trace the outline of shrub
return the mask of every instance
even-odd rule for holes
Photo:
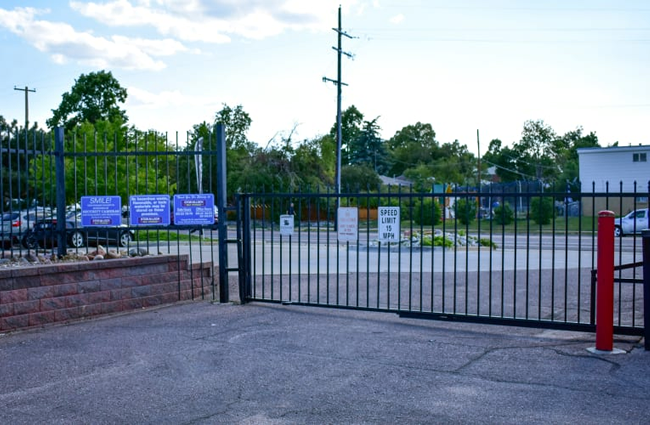
[[[458,199],[454,205],[454,210],[456,219],[460,221],[461,224],[466,225],[472,222],[476,217],[477,209],[476,202],[472,199]]]
[[[431,198],[426,198],[420,199],[416,198],[414,201],[413,216],[412,218],[415,224],[420,225],[429,225],[433,226],[439,224],[441,221],[441,208],[437,201]]]
[[[508,203],[503,203],[505,204],[500,205],[493,210],[493,218],[496,223],[500,225],[507,225],[511,224],[514,220],[514,213]]]
[[[540,225],[546,225],[550,223],[552,218],[554,218],[554,213],[553,200],[549,197],[544,198],[536,197],[531,200],[530,209],[531,219],[536,223]]]
[[[497,248],[497,244],[495,242],[488,238],[482,238],[479,240],[479,244],[482,246],[489,247],[494,250],[498,249]]]

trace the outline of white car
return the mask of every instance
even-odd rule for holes
[[[649,228],[648,213],[649,212],[647,208],[643,209],[638,209],[629,213],[622,217],[615,219],[615,236],[618,237],[630,234],[639,233],[643,230]]]

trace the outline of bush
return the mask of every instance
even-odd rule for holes
[[[507,225],[511,224],[514,220],[514,212],[507,203],[502,204],[504,205],[500,205],[493,210],[493,218],[496,223],[500,225]]]
[[[472,199],[458,199],[454,205],[454,210],[456,219],[460,221],[461,224],[466,225],[472,222],[476,217],[477,209],[476,202]]]
[[[554,217],[555,210],[553,206],[553,200],[549,197],[542,198],[536,197],[531,200],[530,209],[531,219],[536,223],[540,225],[545,225],[549,224]]]
[[[431,247],[431,246],[438,247],[444,247],[449,248],[454,246],[454,242],[446,237],[441,235],[435,236],[430,235],[426,235],[421,239],[422,246]]]
[[[428,225],[435,226],[441,222],[441,208],[437,201],[431,198],[426,198],[420,199],[416,198],[414,201],[413,216],[412,218],[415,224],[420,225]]]

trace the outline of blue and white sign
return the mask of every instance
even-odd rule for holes
[[[81,225],[86,227],[99,226],[97,227],[114,226],[119,226],[121,223],[121,196],[81,196]]]
[[[214,205],[214,194],[178,194],[174,196],[174,224],[179,225],[213,225],[215,220]]]
[[[160,225],[170,225],[170,200],[169,195],[134,195],[129,197],[130,217],[130,223],[133,226]]]

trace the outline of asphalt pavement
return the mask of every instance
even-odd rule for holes
[[[230,305],[193,302],[104,318],[0,335],[0,424],[421,424],[425,423],[572,424],[648,423],[650,419],[650,356],[638,337],[615,337],[614,346],[624,354],[593,354],[587,350],[595,346],[594,334],[398,318],[395,314],[271,304]]]

